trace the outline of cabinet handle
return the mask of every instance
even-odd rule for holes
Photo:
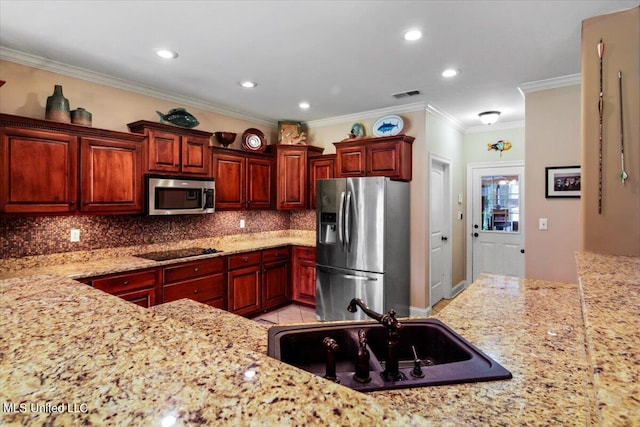
[[[196,294],[200,291],[198,289],[194,289],[193,293]]]
[[[199,270],[196,266],[194,269],[194,272],[198,272]]]
[[[129,284],[129,282],[130,281],[126,280],[123,282],[123,286],[124,284],[125,286]]]

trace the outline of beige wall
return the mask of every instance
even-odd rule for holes
[[[159,121],[156,110],[165,113],[172,108],[183,107],[196,116],[200,123],[196,129],[210,132],[223,131],[238,133],[235,143],[230,147],[239,149],[241,145],[241,135],[248,127],[257,128],[264,132],[269,144],[276,141],[276,128],[226,116],[192,107],[177,105],[173,102],[159,99],[63,75],[37,69],[6,61],[0,61],[0,80],[6,80],[5,84],[0,90],[0,112],[35,118],[44,119],[47,97],[53,93],[54,84],[62,85],[64,96],[69,100],[71,109],[82,107],[92,113],[92,127],[128,132],[127,124],[139,120]]]
[[[560,88],[527,93],[525,103],[526,129],[525,134],[526,140],[525,155],[526,159],[525,176],[525,246],[526,250],[525,265],[525,277],[529,278],[569,283],[577,283],[574,253],[581,248],[581,213],[579,199],[545,199],[545,167],[554,166],[574,166],[580,164],[580,85]],[[548,218],[548,230],[544,231],[538,228],[539,218]]]
[[[524,127],[510,129],[494,130],[489,125],[486,132],[470,133],[464,135],[464,154],[466,163],[473,163],[488,162],[493,163],[503,161],[517,161],[525,159],[525,131]],[[488,144],[496,143],[499,140],[511,142],[512,146],[511,150],[503,151],[501,157],[500,152],[488,149]]]
[[[582,209],[584,243],[583,249],[611,254],[640,256],[640,6],[630,10],[596,17],[583,21],[582,32],[582,135],[583,188]],[[599,62],[596,47],[601,37],[605,46],[603,61],[603,86],[604,98],[602,176],[602,213],[598,212],[599,150],[599,115],[597,107],[600,89]],[[621,69],[623,76],[623,97],[625,170],[629,177],[623,186],[620,178],[621,166],[620,153],[621,143],[619,82],[618,73]]]

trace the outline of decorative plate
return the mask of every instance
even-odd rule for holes
[[[242,138],[242,145],[243,149],[250,151],[257,152],[264,152],[266,148],[266,141],[263,132],[257,129],[253,128],[249,128],[243,133]]]
[[[387,136],[393,136],[398,134],[402,131],[404,124],[403,120],[400,116],[396,115],[389,115],[383,117],[379,119],[374,123],[372,131],[374,135],[378,137]]]

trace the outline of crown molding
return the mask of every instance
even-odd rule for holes
[[[465,134],[479,133],[500,130],[523,128],[525,127],[525,121],[511,121],[513,122],[496,123],[489,125],[485,125],[469,127],[465,129]]]
[[[466,131],[465,130],[464,126],[457,120],[451,115],[444,110],[432,104],[428,104],[426,110],[435,116],[443,119],[449,122],[457,129],[462,132]]]
[[[352,114],[339,116],[323,119],[309,121],[304,123],[309,127],[315,127],[326,126],[345,123],[348,122],[355,122],[359,120],[374,118],[378,118],[390,114],[398,114],[419,111],[423,111],[427,108],[425,103],[413,103],[404,105],[373,110]]]
[[[520,84],[517,88],[523,97],[528,93],[551,89],[581,84],[581,74],[574,74],[548,79]]]
[[[185,97],[174,93],[160,90],[154,88],[85,69],[64,64],[50,59],[28,54],[1,46],[0,47],[0,60],[4,60],[46,71],[64,75],[143,95],[177,103],[184,106],[188,106],[238,119],[249,121],[258,124],[273,127],[277,126],[277,122],[245,114],[237,111],[225,109],[210,103]]]

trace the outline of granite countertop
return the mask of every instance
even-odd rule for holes
[[[65,253],[9,259],[0,259],[0,280],[42,274],[55,274],[69,278],[78,279],[160,266],[178,263],[205,259],[289,245],[308,246],[315,246],[315,231],[284,230],[272,232],[255,233],[154,244]],[[154,261],[134,256],[138,254],[175,249],[194,248],[215,248],[221,252],[164,261]]]
[[[565,284],[484,274],[436,316],[514,374],[511,380],[376,392],[361,394],[266,357],[267,326],[186,299],[147,310],[55,274],[0,280],[0,325],[5,333],[0,340],[0,402],[16,404],[17,410],[0,414],[0,424],[65,425],[86,423],[122,425],[157,425],[165,417],[175,417],[177,425],[193,424],[244,425],[525,425],[640,425],[638,375],[640,338],[637,326],[640,310],[640,259],[579,252],[577,259],[580,284]],[[67,412],[56,413],[45,405],[63,404]],[[250,379],[244,375],[249,369],[257,374]],[[27,410],[21,413],[18,404],[27,403]]]

